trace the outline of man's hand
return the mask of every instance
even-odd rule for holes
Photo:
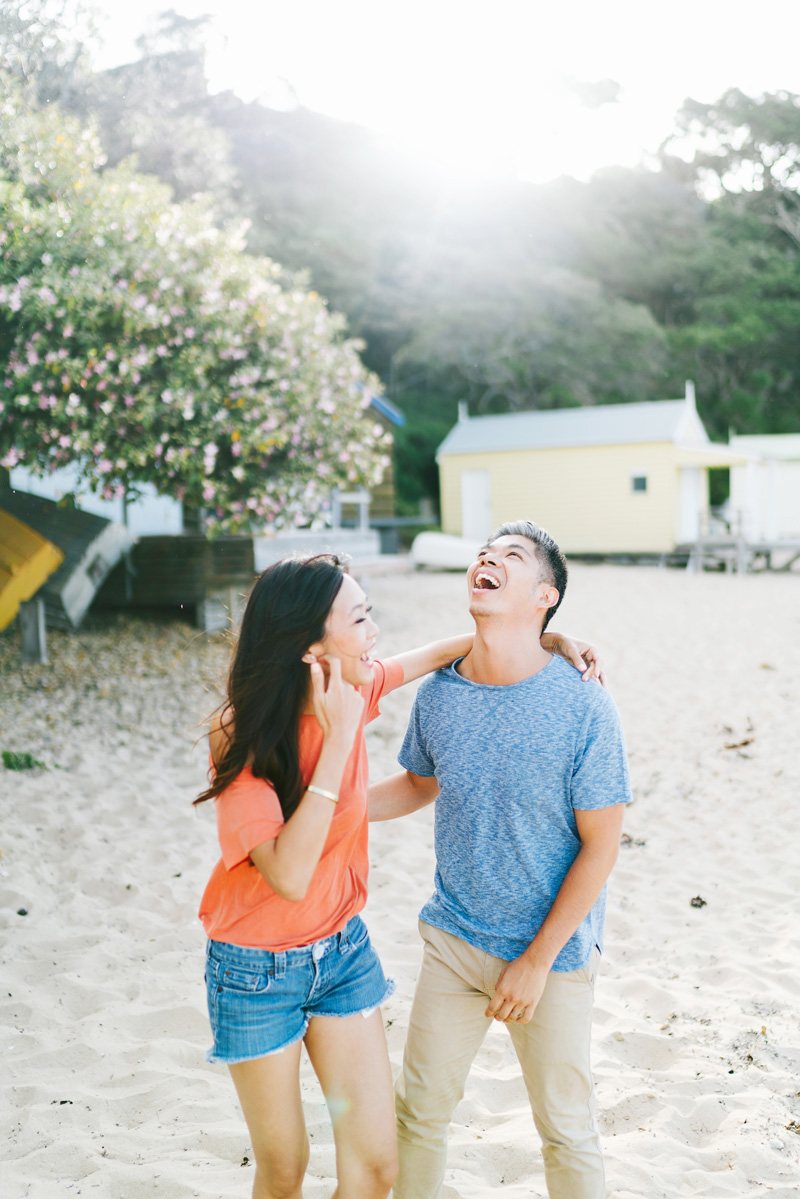
[[[494,995],[485,1011],[486,1016],[501,1022],[530,1023],[547,981],[549,970],[545,967],[532,964],[524,955],[506,964],[499,977]]]

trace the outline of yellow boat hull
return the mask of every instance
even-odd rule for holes
[[[58,547],[9,513],[0,508],[0,631],[7,627],[16,617],[20,604],[31,598],[64,560],[64,554]]]

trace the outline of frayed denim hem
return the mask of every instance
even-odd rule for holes
[[[288,1047],[302,1040],[305,1036],[311,1019],[307,1017],[302,1030],[299,1034],[291,1038],[276,1048],[241,1057],[229,1058],[214,1054],[213,1049],[209,1050],[206,1055],[206,1060],[212,1064],[234,1065],[276,1055]]]
[[[348,1018],[355,1015],[362,1015],[367,1016],[376,1010],[392,996],[396,989],[396,983],[394,979],[388,979],[386,990],[380,999],[375,1003],[346,1012],[337,1011],[333,1012],[317,1011],[313,1012],[312,1017],[341,1018]]]

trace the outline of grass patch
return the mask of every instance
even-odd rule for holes
[[[28,770],[40,768],[46,768],[45,763],[37,759],[31,754],[25,751],[21,752],[2,750],[2,761],[6,769],[18,771]]]

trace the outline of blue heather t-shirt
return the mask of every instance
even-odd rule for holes
[[[516,684],[501,686],[474,683],[458,674],[455,664],[428,677],[418,691],[399,759],[402,767],[421,776],[435,776],[441,788],[435,811],[435,892],[420,913],[422,919],[495,956],[510,961],[524,952],[542,925],[580,848],[574,809],[596,810],[631,800],[627,762],[617,710],[608,692],[595,682],[584,682],[577,670],[555,655],[540,672]],[[602,950],[606,890],[556,958],[553,970],[568,971],[585,966],[595,945]]]

